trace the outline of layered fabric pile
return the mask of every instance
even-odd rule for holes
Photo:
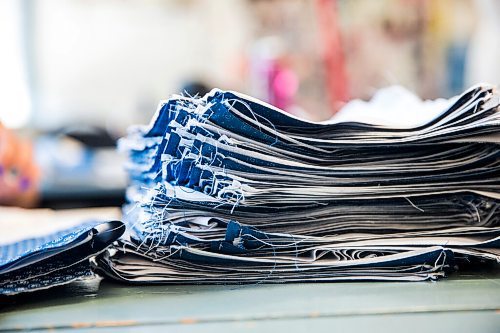
[[[79,280],[96,277],[91,268],[90,258],[100,253],[125,232],[125,226],[122,222],[116,221],[105,222],[99,221],[88,221],[66,229],[32,238],[23,239],[7,244],[0,244],[0,295],[12,295],[45,289]],[[10,232],[5,227],[4,232]]]
[[[491,86],[481,84],[452,99],[406,106],[400,102],[394,115],[404,120],[395,126],[388,117],[385,122],[348,120],[318,123],[302,120],[255,99],[238,93],[214,90],[202,98],[175,96],[161,104],[149,127],[133,127],[120,144],[129,157],[127,168],[131,179],[124,211],[130,234],[117,246],[97,258],[97,265],[104,274],[118,280],[142,283],[243,283],[308,282],[347,280],[419,281],[436,279],[461,266],[500,261],[500,119],[499,96]],[[358,110],[369,109],[370,103],[357,103]],[[417,120],[404,122],[412,113],[420,115]]]

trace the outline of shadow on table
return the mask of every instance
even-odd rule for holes
[[[284,284],[276,285],[262,284],[240,285],[139,285],[125,284],[96,278],[91,280],[73,282],[69,284],[35,292],[9,296],[0,296],[0,312],[4,313],[13,311],[56,306],[61,306],[90,301],[96,299],[128,298],[141,295],[152,295],[199,294],[203,293],[258,288],[265,286],[269,288],[282,288]],[[481,266],[471,266],[452,274],[447,278],[441,280],[436,283],[446,283],[446,281],[455,281],[499,279],[500,273],[500,265],[494,263]],[[345,284],[357,284],[366,287],[372,285],[376,290],[387,282],[349,282]],[[406,284],[410,285],[430,283],[434,282],[389,282],[393,284]]]

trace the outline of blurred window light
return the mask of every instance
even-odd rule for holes
[[[22,2],[15,0],[2,0],[0,3],[0,48],[2,51],[0,54],[0,120],[5,126],[9,127],[18,128],[26,125],[30,119],[31,109],[31,102],[30,98],[25,65],[25,58],[22,51]]]

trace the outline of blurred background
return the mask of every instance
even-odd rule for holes
[[[42,205],[52,207],[61,202],[66,206],[120,204],[126,179],[121,169],[121,158],[114,150],[116,139],[124,134],[128,125],[148,122],[160,101],[175,93],[203,94],[214,87],[242,92],[269,102],[297,116],[319,121],[330,118],[345,102],[354,98],[368,99],[380,88],[391,85],[401,85],[426,99],[450,97],[479,82],[500,83],[500,1],[492,0],[235,0],[228,1],[215,0],[1,0],[0,8],[0,122],[35,140],[36,156],[43,170]]]

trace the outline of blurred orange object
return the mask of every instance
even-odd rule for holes
[[[40,175],[39,170],[34,161],[33,156],[32,146],[30,142],[19,138],[10,130],[0,124],[0,204],[5,205],[12,205],[26,207],[31,207],[36,203],[38,186]]]
[[[340,30],[338,22],[336,2],[333,0],[317,0],[316,3],[319,28],[321,34],[326,77],[327,91],[330,102],[330,106],[332,110],[332,114],[339,110],[343,104],[349,100],[348,83],[341,40]]]

